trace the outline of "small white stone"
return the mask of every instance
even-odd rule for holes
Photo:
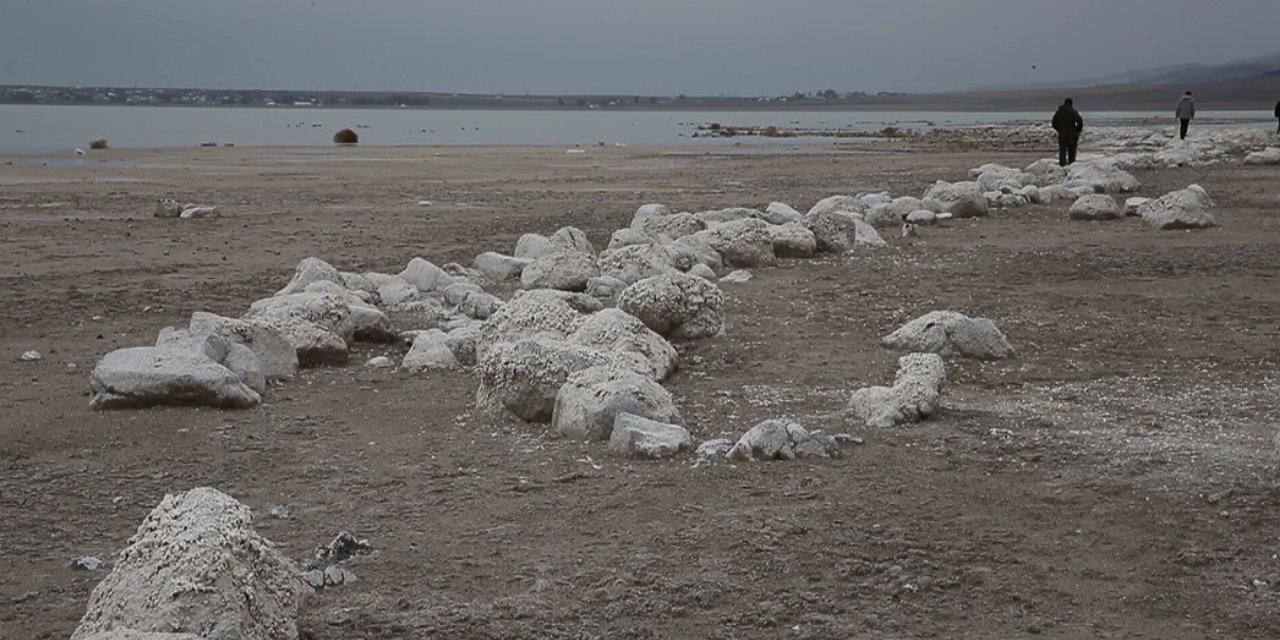
[[[24,352],[19,358],[19,361],[24,362],[34,362],[42,360],[42,355],[37,351],[32,350]]]
[[[389,368],[393,366],[392,360],[385,356],[380,356],[369,359],[365,364],[365,367],[377,369]]]

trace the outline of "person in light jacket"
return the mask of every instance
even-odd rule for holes
[[[1175,114],[1180,123],[1180,139],[1185,140],[1191,120],[1195,117],[1195,104],[1191,91],[1187,91],[1181,98],[1177,104]]]

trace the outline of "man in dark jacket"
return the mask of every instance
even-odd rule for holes
[[[1052,126],[1058,135],[1060,165],[1065,167],[1076,162],[1078,143],[1084,124],[1080,115],[1073,106],[1073,100],[1069,98],[1058,108],[1052,119]]]

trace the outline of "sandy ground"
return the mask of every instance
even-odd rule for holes
[[[866,439],[838,460],[692,467],[691,458],[641,463],[610,458],[601,446],[554,440],[540,428],[488,425],[471,415],[474,381],[468,373],[417,375],[359,369],[368,356],[401,354],[404,348],[362,345],[349,367],[311,370],[270,392],[264,407],[241,412],[184,409],[90,412],[88,370],[109,349],[151,343],[159,330],[203,309],[233,316],[286,283],[297,260],[314,254],[346,269],[397,271],[413,256],[465,263],[484,250],[510,251],[519,234],[575,224],[602,247],[640,204],[656,200],[689,210],[788,201],[802,210],[827,194],[885,189],[909,195],[989,160],[1026,164],[1049,150],[953,154],[880,146],[859,154],[677,154],[658,149],[598,149],[573,157],[558,148],[230,149],[107,152],[87,158],[0,158],[0,631],[0,639],[66,638],[75,627],[90,590],[106,573],[72,570],[76,555],[113,556],[165,493],[213,485],[255,508],[259,530],[296,559],[345,528],[369,539],[377,551],[347,564],[361,582],[314,596],[302,616],[312,638],[674,638],[1039,637],[1256,638],[1280,636],[1280,488],[1275,447],[1280,349],[1280,177],[1273,168],[1216,167],[1138,173],[1149,196],[1198,182],[1217,198],[1222,228],[1203,232],[1155,232],[1133,219],[1106,223],[1068,222],[1065,204],[1024,209],[931,229],[878,252],[781,264],[727,290],[729,326],[725,337],[682,346],[682,368],[668,384],[697,438],[737,435],[761,419],[791,415],[811,427],[852,431]],[[840,414],[854,388],[891,381],[896,355],[879,348],[877,338],[923,312],[946,307],[994,318],[1020,352],[1001,363],[953,362],[944,414],[918,427],[868,431]],[[225,218],[194,221],[153,219],[152,203],[163,195],[219,205]],[[289,505],[290,519],[269,518],[269,505]],[[37,364],[16,361],[29,348],[46,356]]]

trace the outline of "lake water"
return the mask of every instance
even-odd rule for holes
[[[598,143],[636,145],[794,144],[799,140],[744,137],[729,139],[691,138],[698,125],[716,122],[734,126],[829,129],[857,132],[877,131],[889,126],[921,130],[1022,121],[1046,121],[1053,111],[1040,112],[832,112],[740,111],[736,112],[612,111],[521,111],[376,109],[160,107],[0,105],[0,154],[39,154],[63,152],[86,147],[91,140],[105,137],[114,148],[158,148],[193,147],[204,141],[252,146],[310,146],[331,144],[333,133],[346,126],[358,130],[361,145],[593,145]],[[1111,112],[1085,114],[1092,121],[1169,117],[1165,112]],[[1205,112],[1201,118],[1270,122],[1270,112]]]

